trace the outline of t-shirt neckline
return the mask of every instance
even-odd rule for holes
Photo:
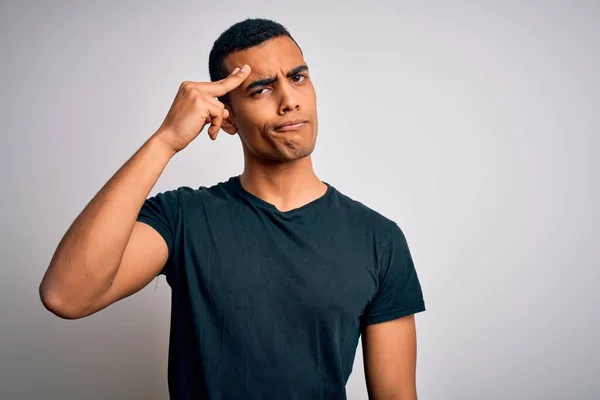
[[[304,205],[294,209],[286,211],[281,211],[274,205],[247,191],[241,184],[240,175],[231,178],[238,192],[243,196],[253,203],[281,215],[291,215],[298,214],[313,208],[326,201],[330,196],[333,191],[333,187],[328,182],[322,181],[327,187],[326,192],[321,196]]]

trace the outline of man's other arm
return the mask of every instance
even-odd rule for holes
[[[416,367],[417,345],[415,319],[414,314],[403,317],[384,322],[366,325],[361,336],[362,340],[363,360],[367,387],[370,400],[417,400],[416,385]]]

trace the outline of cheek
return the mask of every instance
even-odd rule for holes
[[[314,107],[316,106],[316,102],[317,98],[316,97],[316,93],[313,86],[311,84],[307,89],[306,96],[306,100]]]
[[[274,118],[277,114],[277,111],[272,102],[268,101],[258,101],[254,103],[246,109],[245,118],[245,122],[250,129],[255,130],[262,130],[266,129],[272,123]]]
[[[236,121],[237,126],[239,131],[243,134],[250,140],[258,135],[256,134],[266,129],[267,129],[269,119],[264,115],[265,113],[264,108],[260,107],[246,107],[242,112],[243,116],[238,117]]]

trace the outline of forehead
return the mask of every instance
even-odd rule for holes
[[[251,68],[250,76],[270,76],[274,75],[279,71],[287,72],[292,69],[300,65],[306,64],[300,50],[294,41],[286,36],[282,36],[265,41],[261,44],[242,51],[235,52],[228,55],[224,60],[224,64],[228,71],[232,70],[237,66],[241,67],[244,64],[248,64]]]

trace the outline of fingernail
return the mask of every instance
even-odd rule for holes
[[[241,70],[241,72],[246,72],[251,68],[246,64],[245,63]]]
[[[231,75],[235,75],[240,69],[241,68],[237,67],[231,72]]]

